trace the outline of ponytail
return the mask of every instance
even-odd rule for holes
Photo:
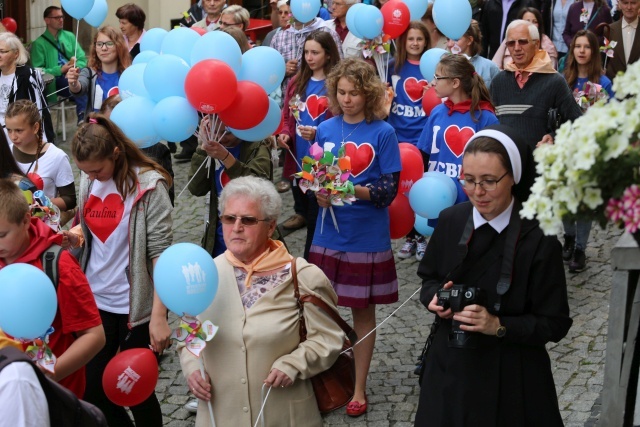
[[[482,77],[478,73],[474,71],[471,78],[472,82],[471,92],[467,94],[470,96],[471,100],[470,114],[473,121],[476,122],[479,120],[481,110],[479,106],[482,101],[487,102],[491,104],[490,94],[486,86]],[[476,117],[476,110],[479,113]]]

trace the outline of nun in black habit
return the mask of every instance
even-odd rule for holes
[[[421,302],[437,319],[433,340],[424,360],[419,403],[414,426],[474,426],[562,426],[550,360],[544,344],[561,340],[571,327],[561,246],[555,236],[544,236],[536,221],[519,218],[522,203],[528,196],[535,172],[530,148],[519,140],[513,129],[496,124],[474,134],[464,150],[462,183],[470,200],[443,211],[417,273],[422,280]],[[438,305],[438,291],[443,288],[448,290],[440,293],[443,306]]]

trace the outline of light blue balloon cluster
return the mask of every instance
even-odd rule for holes
[[[194,316],[201,314],[214,300],[218,287],[218,272],[214,262],[209,253],[199,246],[191,243],[177,243],[166,249],[157,260],[153,275],[154,285],[159,297],[167,308],[180,316],[187,314]]]
[[[108,12],[108,6],[106,0],[95,0],[93,6],[89,12],[84,18],[85,22],[86,22],[93,27],[97,28],[100,27],[105,20],[107,16]]]
[[[271,136],[278,128],[281,121],[281,110],[275,100],[269,98],[269,108],[266,117],[256,126],[246,130],[230,129],[231,133],[240,139],[246,141],[259,141]]]
[[[381,11],[376,7],[371,5],[360,3],[356,3],[349,8],[345,19],[350,32],[359,38],[366,39],[373,39],[381,35],[384,23],[384,19]]]
[[[190,53],[190,62],[192,66],[201,61],[207,59],[216,59],[224,62],[232,68],[237,76],[240,73],[242,64],[242,53],[238,44],[232,36],[222,31],[212,31],[201,36],[194,44]]]
[[[290,9],[293,16],[296,20],[302,23],[306,23],[311,21],[318,15],[321,5],[321,0],[291,0],[290,5]]]
[[[437,172],[427,172],[424,177],[414,183],[409,193],[409,200],[412,210],[419,216],[429,219],[437,219],[441,211],[453,205],[457,196],[457,188],[452,179],[445,175]]]
[[[84,18],[92,9],[94,5],[94,0],[61,0],[61,6],[64,10],[67,13],[75,19],[80,20]]]
[[[436,27],[447,37],[454,40],[459,40],[469,28],[471,24],[472,14],[472,9],[468,0],[435,0],[433,8],[433,17]]]
[[[433,80],[437,65],[440,61],[442,55],[449,53],[445,50],[440,48],[431,48],[425,52],[421,57],[419,66],[421,73],[425,79],[429,82]]]
[[[38,268],[28,264],[17,263],[6,266],[0,270],[0,328],[6,333],[15,337],[30,340],[40,337],[45,334],[53,322],[57,309],[57,295],[53,284],[46,274]]]
[[[427,9],[428,5],[431,1],[425,0],[401,0],[408,6],[410,13],[410,18],[412,21],[417,20],[417,21],[421,20],[425,13]]]

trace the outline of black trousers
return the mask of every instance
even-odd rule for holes
[[[149,329],[149,322],[128,330],[128,314],[116,314],[99,310],[106,336],[106,346],[86,365],[86,388],[84,399],[98,407],[106,415],[108,426],[133,427],[134,425],[124,408],[113,403],[106,397],[102,385],[102,377],[107,364],[116,354],[119,348],[122,351],[133,348],[148,348],[150,342]],[[149,398],[140,404],[130,408],[135,420],[135,426],[140,427],[163,427],[160,404],[154,392]]]

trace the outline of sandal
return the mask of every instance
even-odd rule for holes
[[[354,417],[358,417],[366,413],[367,409],[367,401],[365,396],[365,402],[363,403],[353,400],[347,405],[346,410],[346,414],[349,416]]]

